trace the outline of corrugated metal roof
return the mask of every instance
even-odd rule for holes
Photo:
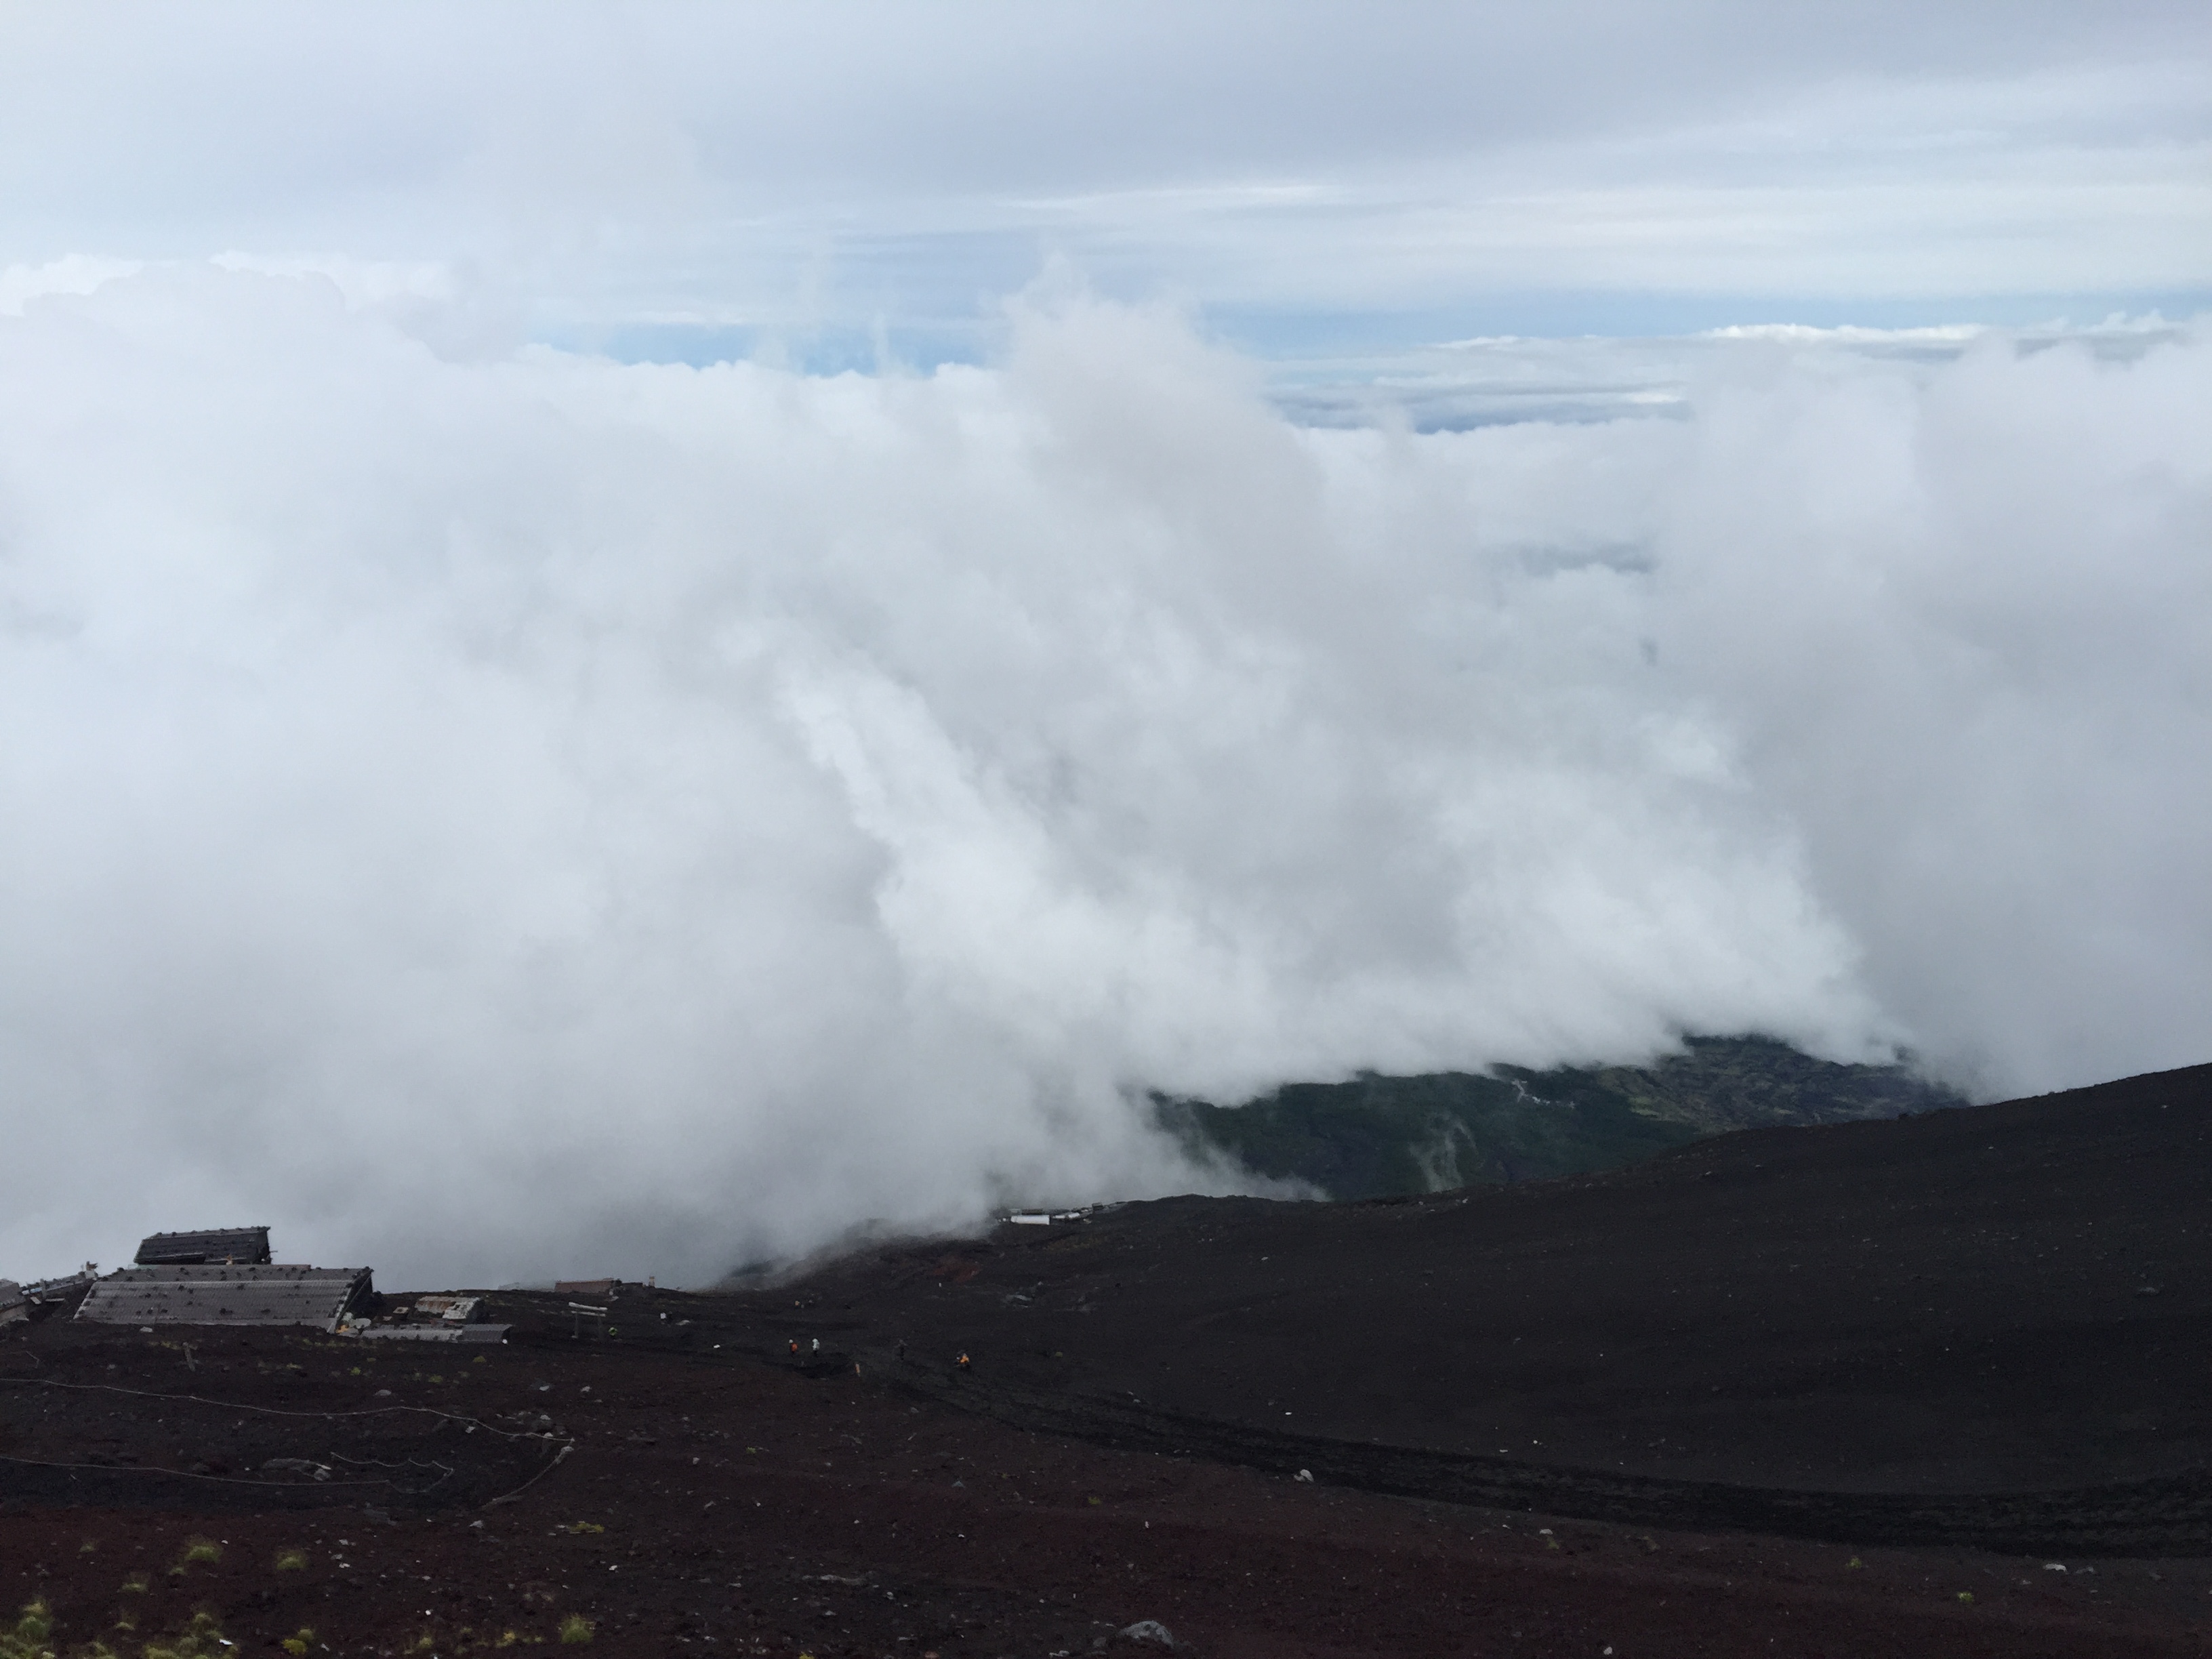
[[[141,1266],[233,1262],[241,1264],[269,1263],[271,1260],[268,1226],[159,1233],[150,1236],[143,1242],[134,1260]]]
[[[308,1325],[331,1330],[348,1305],[370,1289],[369,1268],[321,1268],[292,1266],[183,1265],[124,1268],[96,1282],[78,1310],[78,1319],[125,1324]]]

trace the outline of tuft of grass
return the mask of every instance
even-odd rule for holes
[[[559,1638],[562,1643],[568,1644],[588,1644],[593,1639],[595,1630],[592,1622],[581,1615],[572,1613],[563,1620],[559,1630]]]
[[[218,1623],[212,1615],[204,1610],[195,1613],[185,1628],[174,1637],[147,1644],[143,1650],[143,1659],[218,1659],[228,1644],[222,1635]]]
[[[188,1540],[182,1560],[185,1565],[218,1562],[222,1558],[222,1547],[214,1540],[203,1537],[195,1537]]]
[[[51,1659],[52,1649],[47,1645],[52,1627],[51,1610],[43,1600],[35,1599],[23,1606],[13,1627],[0,1627],[0,1659]]]
[[[307,1556],[302,1551],[295,1548],[282,1551],[273,1562],[276,1571],[303,1571],[308,1564]]]
[[[603,1525],[585,1521],[578,1520],[569,1525],[567,1529],[571,1534],[603,1534],[605,1529]]]
[[[279,1644],[283,1650],[298,1659],[307,1653],[313,1641],[314,1632],[311,1627],[302,1626],[295,1635],[283,1639]]]
[[[121,1586],[121,1594],[145,1594],[149,1587],[149,1579],[143,1572],[131,1575]]]

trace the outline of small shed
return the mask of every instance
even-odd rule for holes
[[[98,1322],[151,1326],[159,1324],[308,1326],[334,1332],[345,1311],[372,1291],[369,1268],[322,1268],[288,1265],[185,1264],[125,1268],[96,1281],[79,1308],[76,1317]]]
[[[339,1334],[369,1339],[391,1339],[454,1342],[496,1343],[505,1340],[508,1325],[476,1322],[483,1300],[479,1296],[453,1293],[417,1295],[410,1302],[389,1310],[380,1323],[356,1317],[342,1324]]]
[[[159,1233],[143,1240],[134,1261],[139,1267],[224,1263],[241,1265],[266,1264],[272,1261],[268,1226]]]

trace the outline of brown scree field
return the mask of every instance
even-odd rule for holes
[[[57,1313],[0,1336],[0,1654],[455,1654],[542,1648],[613,1654],[1010,1656],[1167,1650],[1124,1630],[1152,1620],[1196,1656],[2181,1655],[2212,1649],[2212,1253],[2207,1248],[2212,1066],[1887,1123],[1733,1134],[1606,1176],[1348,1206],[1176,1199],[969,1239],[874,1243],[782,1281],[713,1295],[623,1287],[595,1322],[548,1293],[494,1294],[503,1346],[372,1342],[295,1331],[94,1328]]]

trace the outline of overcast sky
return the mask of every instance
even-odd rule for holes
[[[2212,71],[2201,6],[1668,6],[1370,7],[0,7],[0,1274],[118,1258],[142,1231],[267,1220],[290,1257],[372,1263],[402,1284],[647,1272],[688,1282],[820,1246],[855,1225],[971,1226],[994,1205],[1218,1188],[1147,1127],[1147,1090],[1237,1100],[1297,1078],[1651,1057],[1686,1033],[1766,1031],[1838,1060],[1914,1055],[1985,1097],[2211,1059],[2212,568]]]
[[[1231,337],[1274,356],[1495,333],[1660,333],[1735,322],[2015,322],[2203,305],[2212,282],[2212,21],[2191,3],[1583,3],[1549,5],[1002,4],[295,6],[8,5],[0,86],[0,265],[40,266],[65,256],[323,258],[388,265],[385,278],[468,288],[505,327],[629,354],[711,357],[775,340],[809,361],[891,348],[921,361],[973,354],[996,301],[1062,257],[1104,293],[1194,304]]]

